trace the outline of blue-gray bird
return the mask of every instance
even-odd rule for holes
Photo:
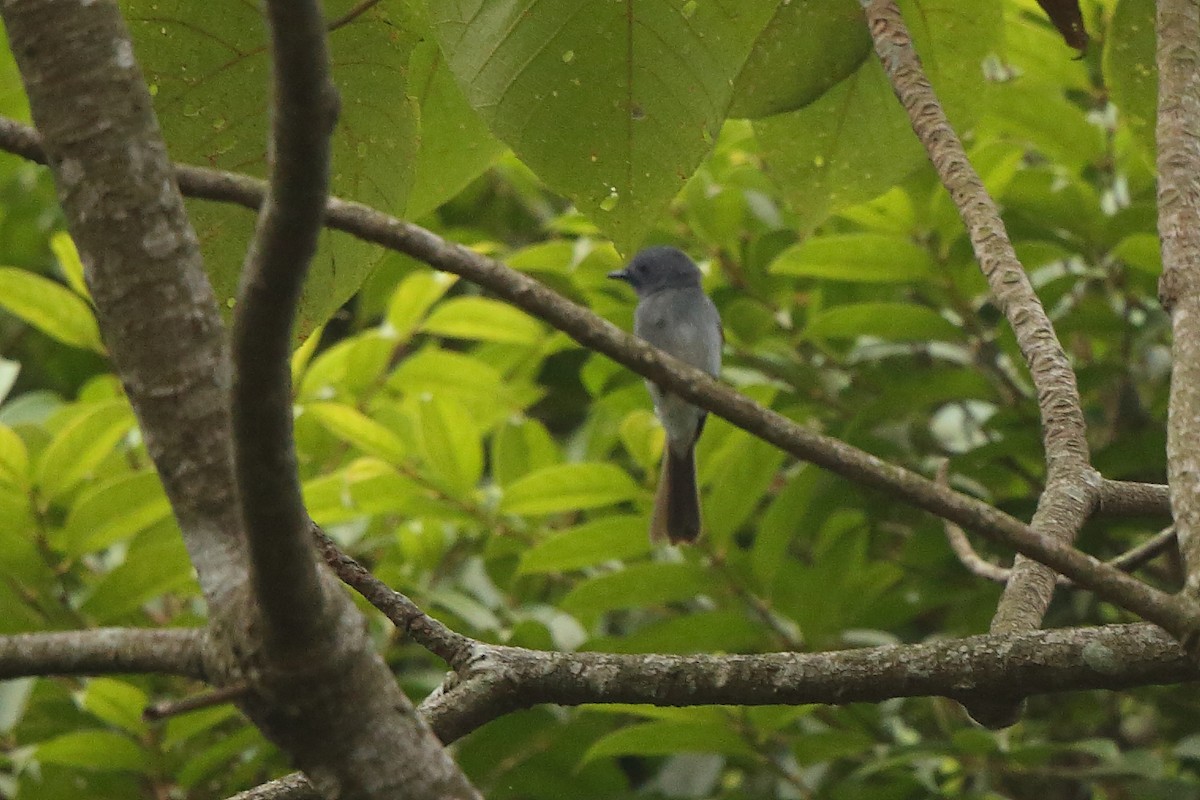
[[[669,354],[714,376],[720,372],[723,334],[718,310],[701,287],[702,273],[686,254],[672,247],[653,247],[640,251],[625,269],[609,273],[608,277],[625,281],[631,285],[639,299],[634,316],[634,331],[636,335]],[[694,448],[703,428],[707,412],[647,381],[647,387],[666,434],[666,445],[650,528],[651,541],[692,542],[698,537],[702,527],[697,487]]]

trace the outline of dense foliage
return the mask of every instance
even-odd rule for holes
[[[704,102],[670,107],[671,87],[645,89],[646,130],[627,129],[619,96],[589,90],[622,63],[623,5],[585,15],[548,0],[513,28],[462,25],[477,4],[389,2],[363,10],[331,1],[335,71],[344,95],[334,188],[496,256],[628,329],[633,295],[605,277],[640,242],[677,244],[701,262],[727,331],[725,381],[787,416],[929,475],[948,458],[953,485],[1027,519],[1043,478],[1036,403],[1005,321],[992,306],[953,205],[932,174],[872,54],[853,2],[769,2],[685,3],[692,26],[660,27],[662,61],[718,30],[720,42],[692,89]],[[696,549],[652,549],[645,534],[663,438],[639,378],[469,284],[332,233],[306,297],[303,340],[293,359],[297,440],[309,513],[374,573],[457,630],[484,640],[550,649],[680,653],[826,649],[984,632],[1000,590],[961,568],[932,517],[793,460],[716,418],[698,447],[707,534]],[[1159,261],[1154,224],[1152,0],[1084,3],[1093,48],[1078,61],[1031,1],[912,0],[918,46],[1078,371],[1096,466],[1109,478],[1163,481],[1169,326],[1154,297]],[[499,719],[457,745],[456,758],[487,797],[1200,798],[1195,696],[1181,688],[1032,699],[1023,723],[998,734],[974,728],[954,702],[929,698],[835,708],[538,708]],[[195,625],[205,614],[176,525],[100,344],[75,256],[44,171],[5,155],[0,175],[0,477],[0,633],[93,626]],[[225,797],[287,767],[230,705],[148,725],[139,717],[146,701],[194,688],[162,677],[110,677],[0,682],[0,795],[18,797]],[[175,158],[261,173],[266,68],[253,4],[218,13],[204,3],[129,0],[125,5]],[[196,202],[192,208],[217,289],[230,296],[253,217],[241,209]],[[405,688],[418,699],[439,684],[445,667],[371,612],[375,632]],[[1155,519],[1091,525],[1081,546],[1107,558],[1154,532]],[[1072,626],[1126,618],[1083,592],[1061,591],[1047,624]],[[3,112],[24,115],[12,67],[3,74]],[[1147,573],[1169,589],[1179,580],[1169,563]]]

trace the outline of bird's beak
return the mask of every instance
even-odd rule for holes
[[[607,274],[607,278],[628,281],[629,277],[627,270],[623,269],[614,271]]]

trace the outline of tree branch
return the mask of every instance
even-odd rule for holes
[[[948,542],[961,563],[973,574],[991,581],[1002,583],[1010,579],[1011,569],[989,562],[977,553],[962,528],[945,521],[944,526]],[[1177,539],[1174,528],[1168,527],[1134,547],[1105,563],[1124,572],[1132,572],[1176,545]],[[1075,586],[1070,580],[1060,575],[1056,583],[1063,587]]]
[[[1158,119],[1157,123],[1159,228],[1164,269],[1159,286],[1160,302],[1170,314],[1173,332],[1171,389],[1169,404],[1167,457],[1171,502],[1187,573],[1185,590],[1193,596],[1200,594],[1200,471],[1195,462],[1200,448],[1200,70],[1200,5],[1194,0],[1158,0],[1157,9]]]
[[[177,629],[102,628],[71,631],[25,633],[0,637],[0,680],[29,676],[66,675],[95,675],[125,673],[151,673],[176,675],[201,680],[209,679],[202,657],[206,639],[203,629]]]
[[[252,558],[255,593],[262,612],[267,647],[284,660],[297,657],[319,643],[330,631],[311,542],[306,535],[307,517],[301,496],[292,431],[291,390],[289,365],[294,317],[306,273],[317,246],[328,183],[330,140],[337,113],[336,91],[330,83],[324,21],[317,2],[288,3],[269,0],[266,6],[271,42],[273,87],[269,185],[243,271],[231,336],[235,369],[232,403],[239,498]]]
[[[405,595],[390,588],[359,563],[341,550],[315,523],[311,523],[311,533],[325,562],[343,582],[355,590],[374,607],[384,613],[394,625],[431,653],[443,659],[452,667],[456,667],[467,657],[474,640],[449,628],[431,617]]]
[[[242,702],[266,734],[283,747],[322,795],[350,800],[373,798],[476,798],[480,797],[421,719],[370,642],[356,608],[318,568],[300,488],[293,436],[290,366],[293,321],[304,280],[320,235],[329,179],[330,139],[337,114],[337,96],[329,75],[325,24],[318,0],[266,0],[273,81],[270,150],[270,180],[244,269],[234,318],[232,415],[240,507],[250,547],[254,593],[260,613],[263,665],[250,675],[257,691]]]
[[[1168,487],[1164,485],[1104,479],[1100,487],[1098,514],[1109,516],[1161,516],[1171,519],[1172,512]]]
[[[997,209],[949,123],[922,68],[902,16],[894,0],[861,0],[878,56],[917,135],[960,214],[993,297],[1008,320],[1029,370],[1037,395],[1047,467],[1046,487],[1031,521],[1032,530],[1065,543],[1071,543],[1096,506],[1100,478],[1090,466],[1082,406],[1071,364],[1011,245]],[[1038,627],[1052,596],[1056,575],[1047,566],[1022,555],[1017,557],[990,629],[997,633],[1025,631]],[[1016,716],[1010,711],[1005,714],[986,712],[987,721],[978,714],[972,715],[989,726],[1009,725]]]
[[[227,396],[230,371],[222,323],[153,112],[152,104],[127,31],[113,1],[82,4],[68,0],[4,0],[0,10],[22,76],[71,235],[78,246],[105,343],[139,421],[143,438],[163,482],[214,617],[230,603],[226,595],[243,586],[247,570],[235,502]],[[21,137],[29,149],[37,144],[38,136],[26,128]]]
[[[643,703],[664,706],[723,704],[741,705],[876,702],[895,697],[931,696],[1018,698],[1023,695],[1087,689],[1123,689],[1133,686],[1196,680],[1200,671],[1175,641],[1153,626],[1140,624],[1040,631],[1009,635],[989,634],[962,639],[829,652],[715,656],[632,655],[595,653],[557,653],[481,645],[459,684],[428,699],[420,708],[443,741],[450,742],[501,714],[538,704]]]

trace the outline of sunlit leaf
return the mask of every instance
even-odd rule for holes
[[[712,574],[701,565],[686,563],[649,563],[632,565],[622,570],[594,577],[577,584],[561,603],[563,609],[576,614],[583,613],[594,614],[619,608],[639,607],[690,600],[713,591]]]
[[[521,344],[533,344],[542,334],[542,325],[523,312],[506,303],[481,297],[461,297],[437,305],[421,328],[427,332],[449,337]]]
[[[656,721],[631,725],[604,736],[589,749],[585,756],[585,760],[633,754],[645,756],[664,755],[682,752],[711,752],[737,756],[750,756],[756,751],[734,728],[732,724],[700,724],[684,722]]]
[[[735,5],[673,1],[632,6],[618,3],[589,4],[584,14],[576,0],[538,0],[534,2],[449,0],[427,4],[438,41],[467,100],[502,140],[549,185],[566,196],[612,237],[620,251],[629,252],[640,240],[712,146],[733,93],[735,78],[777,4],[763,0],[747,0]]]
[[[85,730],[69,732],[39,743],[36,748],[36,759],[42,763],[75,768],[104,771],[142,771],[149,763],[149,755],[132,740],[121,734],[103,730]]]
[[[96,468],[128,432],[134,423],[128,403],[123,400],[113,400],[96,404],[77,417],[58,434],[38,459],[34,477],[35,482],[46,497],[53,498],[73,487]]]
[[[68,345],[89,349],[99,353],[104,352],[96,322],[87,303],[72,291],[53,281],[25,270],[9,267],[0,267],[0,307],[48,335]]]
[[[930,308],[910,304],[892,303],[860,303],[829,308],[812,318],[805,330],[807,337],[824,339],[851,339],[863,336],[871,336],[884,339],[921,341],[942,339],[949,340],[961,339],[962,333],[956,326]]]
[[[771,273],[856,282],[909,282],[932,277],[935,265],[927,250],[904,238],[872,234],[816,236],[783,252],[770,266]]]
[[[521,556],[520,570],[525,573],[551,573],[564,572],[609,561],[633,558],[649,552],[651,548],[647,534],[648,524],[644,517],[616,515],[593,520],[563,531],[537,544]]]
[[[613,465],[602,463],[575,463],[550,466],[525,475],[506,489],[499,508],[503,513],[537,515],[589,509],[632,500],[641,492],[626,472]]]
[[[305,413],[311,414],[335,435],[357,447],[365,453],[377,456],[392,464],[399,464],[403,462],[408,453],[408,449],[396,433],[350,406],[334,403],[312,403],[305,406]]]

